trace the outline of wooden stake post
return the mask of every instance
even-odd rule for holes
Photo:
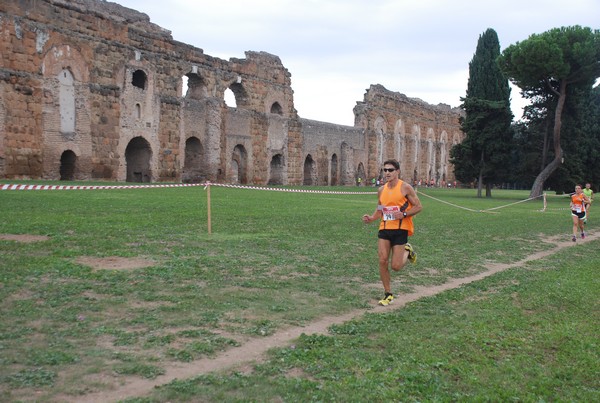
[[[207,224],[208,228],[208,232],[209,236],[212,232],[211,225],[211,201],[210,186],[210,182],[207,182],[206,186],[207,194],[207,209],[208,219]]]

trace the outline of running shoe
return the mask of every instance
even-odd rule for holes
[[[391,294],[387,294],[383,299],[378,302],[379,305],[383,306],[387,306],[393,302],[394,298],[395,297]]]
[[[411,245],[412,244],[407,243],[405,246],[405,250],[406,250],[409,252],[408,259],[411,263],[416,263],[417,258],[417,254],[416,253]]]
[[[581,234],[581,238],[584,239],[585,239],[585,232],[582,231]]]
[[[572,241],[575,242],[576,242],[576,237],[574,234],[572,237]]]

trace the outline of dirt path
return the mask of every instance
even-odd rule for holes
[[[187,364],[175,365],[165,368],[165,374],[152,380],[138,379],[127,380],[115,390],[99,392],[73,398],[72,402],[112,402],[133,397],[141,397],[150,392],[154,387],[166,384],[176,379],[186,379],[205,373],[238,367],[262,360],[266,351],[275,347],[283,347],[288,345],[302,334],[327,334],[327,329],[334,324],[340,324],[361,316],[367,312],[381,312],[400,309],[408,303],[474,282],[508,269],[521,266],[528,262],[544,258],[555,254],[563,249],[575,245],[570,241],[559,241],[555,239],[549,239],[545,242],[556,244],[554,248],[530,255],[517,262],[509,264],[489,264],[486,271],[472,276],[452,280],[444,284],[430,287],[418,287],[414,293],[400,295],[394,300],[394,304],[387,307],[376,306],[372,309],[351,311],[344,315],[326,317],[302,327],[295,327],[282,330],[270,336],[252,340],[241,346],[233,348],[220,354],[213,358],[206,358]],[[600,233],[594,234],[590,233],[585,240],[578,240],[577,245],[600,238]]]

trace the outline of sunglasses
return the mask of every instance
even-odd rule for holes
[[[393,172],[397,169],[393,168],[384,168],[383,171],[386,172]]]

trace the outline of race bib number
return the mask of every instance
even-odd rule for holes
[[[582,212],[582,208],[579,206],[578,205],[575,209],[575,210],[577,213],[581,213]]]
[[[398,218],[395,218],[394,213],[401,211],[399,206],[384,206],[382,209],[383,216],[383,220],[386,221],[395,220]]]

